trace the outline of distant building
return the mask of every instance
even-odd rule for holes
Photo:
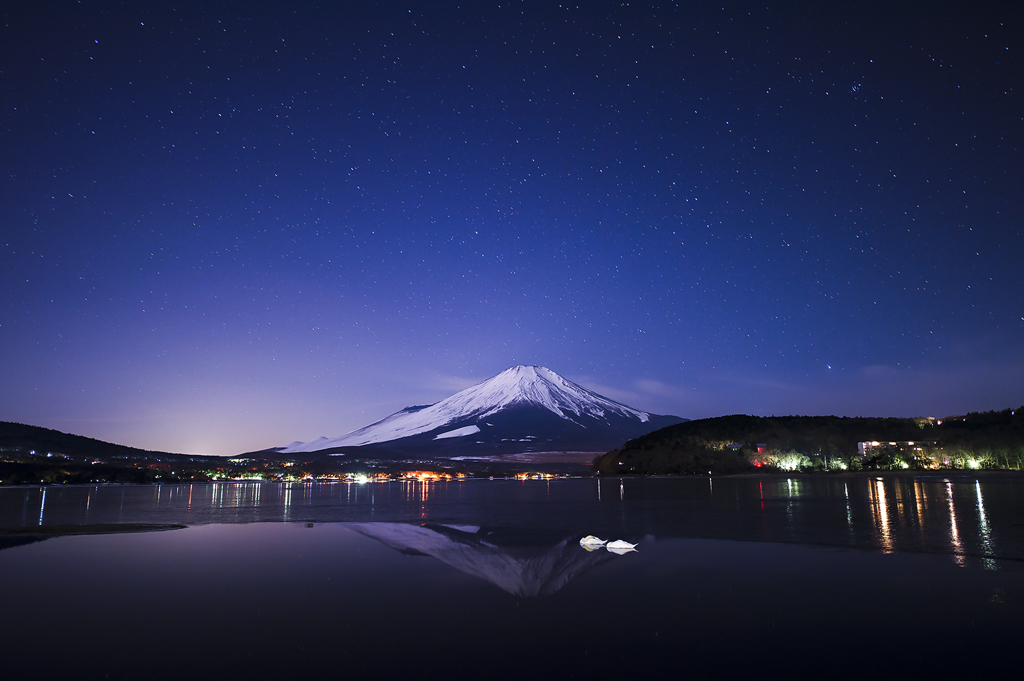
[[[737,451],[748,445],[744,444],[729,444],[724,447],[726,450]],[[768,446],[766,443],[758,443],[752,447],[756,448],[757,453],[766,453]]]
[[[935,448],[937,443],[933,441],[890,441],[886,442],[874,441],[858,442],[858,450],[862,459],[877,456],[884,453],[893,454],[902,454],[917,458],[929,455]]]

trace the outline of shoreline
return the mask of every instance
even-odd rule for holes
[[[601,476],[594,476],[605,478],[689,478],[693,477],[716,478],[815,478],[831,477],[842,478],[854,478],[886,476],[891,477],[996,477],[1000,476],[1017,477],[1024,476],[1024,470],[1007,469],[1003,470],[993,469],[941,469],[937,470],[927,469],[917,470],[906,469],[898,470],[823,471],[813,472],[789,471],[719,474],[712,475],[702,474],[679,475],[665,474],[641,474],[631,475],[625,474]]]
[[[720,474],[618,474],[608,475],[567,472],[540,479],[547,482],[563,479],[620,479],[727,479],[756,479],[760,478],[797,479],[814,479],[829,478],[854,479],[875,477],[920,478],[1015,478],[1024,477],[1024,470],[962,469],[946,469],[942,470],[880,470],[804,472],[796,471],[773,471]],[[482,476],[468,475],[460,478],[419,480],[407,478],[395,478],[361,481],[328,478],[295,480],[230,479],[212,480],[149,482],[48,482],[0,484],[0,489],[22,489],[35,487],[141,486],[150,487],[165,485],[188,485],[258,483],[285,484],[378,484],[388,482],[422,482],[505,481],[531,482],[532,478],[519,478],[515,476]]]

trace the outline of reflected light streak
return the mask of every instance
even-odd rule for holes
[[[904,520],[905,502],[902,492],[902,481],[897,479],[893,484],[894,504],[894,522],[900,526],[905,524]]]
[[[947,493],[948,507],[950,518],[950,537],[951,543],[954,553],[955,562],[962,567],[965,563],[962,544],[959,537],[956,518],[951,481],[947,481]]]
[[[427,519],[427,501],[429,500],[430,494],[429,486],[431,483],[425,480],[420,481],[421,490],[419,489],[421,505],[421,519]]]
[[[927,507],[927,499],[925,495],[923,486],[920,481],[915,481],[914,486],[914,490],[916,501],[917,523],[922,532],[923,532],[924,525],[923,514]]]
[[[47,487],[42,487],[42,493],[40,509],[38,524],[41,526],[43,524]]]
[[[791,479],[787,479],[787,504],[786,508],[787,526],[792,526],[794,518],[793,508],[794,486],[794,481]],[[799,490],[797,485],[796,494],[798,494]]]
[[[767,527],[767,522],[764,505],[763,481],[759,481],[760,503],[762,515],[762,523],[763,527]]]
[[[852,529],[853,525],[852,516],[852,509],[849,496],[848,483],[844,483],[844,492],[846,501],[846,505],[847,519],[848,529]]]
[[[983,561],[984,568],[990,570],[996,570],[997,566],[993,559],[995,551],[990,528],[984,507],[980,481],[976,481],[976,487],[977,505],[979,517],[979,528],[985,557]]]
[[[893,542],[891,532],[886,495],[883,479],[877,479],[869,489],[872,491],[872,508],[875,524],[879,531],[880,537],[880,541],[884,553],[893,553]]]

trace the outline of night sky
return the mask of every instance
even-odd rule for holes
[[[746,3],[368,2],[313,4],[293,2],[191,4],[152,10],[115,2],[4,3],[0,42],[0,417],[151,449],[227,454],[348,432],[408,405],[433,402],[515,364],[541,364],[589,388],[642,409],[694,418],[734,413],[941,416],[1024,404],[1024,58],[1024,15],[1018,3]]]

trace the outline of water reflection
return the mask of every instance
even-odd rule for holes
[[[385,523],[356,523],[345,526],[406,555],[432,557],[467,574],[483,579],[516,596],[523,597],[547,596],[554,593],[580,574],[615,557],[607,551],[586,551],[578,544],[579,536],[564,537],[544,532],[504,528],[485,528],[461,525]]]
[[[292,490],[294,483],[284,483],[282,488],[283,514],[283,518],[286,522],[292,519],[291,518]]]
[[[889,525],[889,507],[886,498],[884,479],[878,477],[869,488],[872,502],[871,507],[874,523],[878,531],[881,545],[884,553],[891,553],[893,549],[893,541]]]
[[[915,481],[914,486],[914,490],[916,502],[916,517],[918,527],[924,527],[924,515],[927,508],[927,497],[924,492],[924,491],[921,481]]]
[[[849,487],[848,483],[844,483],[844,495],[846,510],[847,529],[852,531],[853,527],[853,520],[852,509],[850,500]]]
[[[979,521],[979,531],[982,545],[985,555],[983,562],[986,569],[995,570],[996,568],[995,562],[992,558],[995,554],[991,533],[985,511],[980,481],[976,481],[975,487],[977,500],[977,506]]]
[[[0,582],[16,586],[5,591],[0,637],[6,644],[5,678],[215,678],[270,678],[380,674],[404,678],[608,678],[754,678],[1010,678],[1020,664],[1015,653],[1024,628],[1018,607],[1024,591],[1024,570],[954,570],[947,556],[899,553],[918,528],[905,532],[889,512],[896,555],[760,541],[760,481],[714,479],[716,500],[709,506],[707,480],[689,481],[629,480],[630,497],[614,500],[614,486],[598,504],[593,481],[516,486],[518,497],[500,485],[430,487],[430,522],[331,522],[305,529],[310,522],[219,522],[149,535],[62,538],[0,551]],[[312,509],[329,518],[340,509],[401,507],[418,516],[421,506],[401,486],[351,487],[264,485],[258,497],[263,519],[282,518],[285,491],[292,492],[291,512],[296,520]],[[820,524],[828,533],[799,535],[801,540],[846,534],[846,490],[859,537],[873,536],[869,480],[802,481],[792,506],[797,531]],[[217,510],[218,518],[252,518],[249,508],[225,510],[233,492],[188,485],[161,490],[124,488],[124,513],[165,514],[171,507],[203,517],[203,503]],[[602,520],[614,525],[620,505],[630,506],[631,527],[656,527],[667,536],[645,537],[638,553],[623,557],[580,549],[577,535],[560,529],[561,520],[608,538],[628,537],[580,521],[609,510]],[[74,512],[116,516],[122,489],[102,488],[49,488],[43,527],[58,535],[54,520]],[[985,522],[999,548],[1019,501],[981,481]],[[972,551],[979,487],[972,480],[952,483],[961,541]],[[0,520],[18,519],[28,498],[27,529],[36,535],[41,488],[0,491]],[[752,542],[673,537],[730,516],[755,532]],[[784,527],[787,483],[765,479],[763,501],[769,528]],[[937,502],[925,525],[947,529],[946,484],[932,480],[924,487]],[[556,528],[507,521],[509,506],[520,516],[541,505]],[[868,654],[849,654],[866,639],[879,643]],[[486,499],[486,513],[476,513],[466,499]],[[911,481],[900,491],[912,511]],[[188,668],[163,661],[186,655]],[[709,531],[737,536],[726,524]],[[240,486],[235,499],[256,500]],[[885,484],[885,499],[895,499],[895,489]],[[458,522],[475,516],[495,523]],[[167,607],[204,600],[198,607]]]
[[[951,545],[953,549],[954,558],[958,565],[964,565],[963,545],[960,540],[957,524],[956,511],[954,501],[952,483],[947,480],[946,484],[949,515],[950,529],[949,533]]]
[[[1014,476],[939,477],[894,475],[885,476],[713,478],[523,481],[397,481],[386,483],[263,483],[251,481],[149,486],[119,485],[0,487],[0,527],[149,522],[198,524],[268,522],[382,522],[489,527],[547,527],[557,532],[561,540],[583,530],[619,536],[685,537],[827,545],[892,552],[945,553],[962,566],[977,558],[994,569],[998,557],[1024,560],[1024,510],[1018,501],[1024,494],[1024,480]]]

